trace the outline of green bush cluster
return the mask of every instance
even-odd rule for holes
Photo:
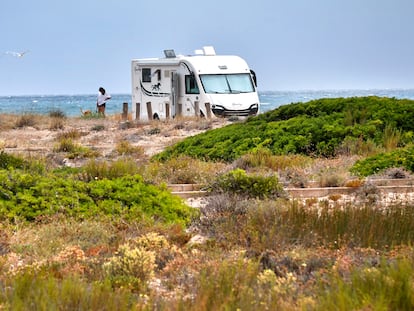
[[[21,157],[12,155],[7,153],[3,151],[1,151],[0,154],[0,169],[18,168],[22,168],[25,166],[25,162],[23,158]]]
[[[344,141],[359,140],[383,147],[406,144],[413,141],[414,125],[412,121],[414,117],[414,100],[372,97],[339,98],[314,100],[306,103],[293,103],[248,119],[246,122],[234,124],[190,137],[157,155],[156,159],[163,160],[183,154],[206,160],[217,160],[232,161],[249,152],[258,148],[267,148],[274,154],[294,154],[317,155],[330,157],[336,155]]]
[[[382,153],[360,160],[356,162],[350,170],[354,174],[360,176],[367,176],[376,174],[381,172],[389,168],[403,168],[409,171],[414,172],[414,145],[407,146],[409,147],[394,150],[389,152]]]
[[[165,189],[144,183],[142,177],[138,175],[132,175],[111,179],[92,180],[87,182],[63,175],[45,175],[15,170],[9,171],[0,169],[0,218],[12,220],[16,218],[32,220],[39,216],[60,213],[80,218],[91,217],[97,215],[106,215],[112,217],[121,217],[129,219],[146,219],[159,222],[187,224],[195,211],[185,205],[181,199],[172,195]]]
[[[218,193],[226,193],[239,195],[248,198],[271,198],[280,197],[283,191],[282,187],[279,183],[278,177],[274,175],[268,176],[253,174],[248,174],[242,169],[235,169],[227,173],[220,175],[210,186],[211,191]]]

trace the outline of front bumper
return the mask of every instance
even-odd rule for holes
[[[259,111],[259,104],[252,104],[248,109],[240,110],[230,110],[220,105],[213,105],[211,109],[215,116],[219,117],[236,116],[252,116],[256,115]]]

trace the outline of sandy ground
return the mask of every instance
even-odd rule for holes
[[[78,144],[98,151],[102,157],[110,159],[116,158],[115,149],[117,144],[125,140],[132,146],[139,146],[143,148],[145,156],[149,157],[160,152],[169,146],[187,137],[215,128],[223,126],[229,123],[226,119],[214,119],[210,120],[200,119],[187,119],[145,122],[123,121],[115,116],[110,116],[104,119],[66,118],[62,120],[62,128],[52,129],[53,118],[40,118],[36,120],[34,125],[15,128],[12,121],[8,120],[9,127],[4,126],[4,120],[0,120],[2,127],[0,131],[0,149],[10,153],[45,156],[59,156],[54,150],[59,143],[59,138],[65,133],[76,131],[81,134],[79,139],[73,140]],[[72,164],[76,165],[77,160],[72,160]]]

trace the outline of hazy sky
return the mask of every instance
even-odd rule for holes
[[[0,0],[0,95],[51,94],[96,94],[99,86],[103,86],[111,93],[131,93],[130,63],[132,58],[163,57],[163,49],[175,49],[177,54],[192,54],[194,50],[207,45],[214,46],[217,54],[236,54],[242,56],[256,72],[260,90],[347,89],[388,88],[414,88],[414,0],[210,0],[206,1],[182,0],[166,1],[110,0]],[[21,58],[4,53],[8,51],[19,52],[30,50]]]

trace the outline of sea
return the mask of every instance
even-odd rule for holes
[[[0,96],[0,114],[48,114],[55,111],[63,112],[66,116],[71,117],[81,116],[81,110],[96,111],[96,94],[89,94],[85,95],[44,95],[22,96]],[[414,89],[368,89],[364,90],[307,90],[285,91],[259,91],[259,98],[262,112],[270,111],[280,106],[293,103],[304,102],[316,99],[327,98],[342,98],[366,96],[371,96],[388,97],[402,99],[414,99]],[[128,110],[131,111],[131,94],[112,94],[112,98],[107,104],[106,111],[107,115],[122,113],[124,103],[128,103]]]

